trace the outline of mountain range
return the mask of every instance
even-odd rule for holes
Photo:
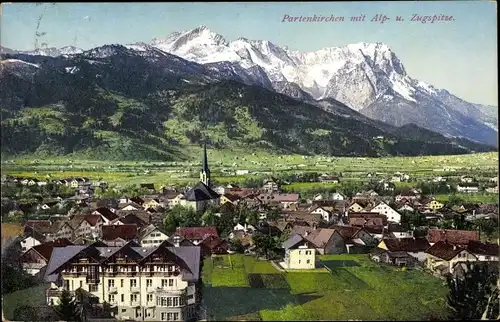
[[[466,102],[444,90],[439,90],[409,77],[402,64],[388,46],[381,44],[355,44],[340,48],[328,48],[312,53],[293,52],[266,41],[251,41],[243,38],[230,42],[202,25],[194,30],[172,33],[164,39],[155,39],[149,44],[106,45],[85,51],[75,47],[40,49],[34,52],[23,52],[2,48],[0,78],[5,86],[0,95],[2,106],[2,128],[8,128],[13,137],[2,141],[2,152],[12,154],[51,150],[51,146],[70,137],[59,152],[88,151],[104,151],[117,148],[116,156],[124,157],[143,152],[152,157],[163,157],[182,145],[199,143],[201,137],[207,137],[221,148],[239,144],[299,153],[323,153],[337,155],[374,155],[463,153],[496,149],[487,146],[496,146],[496,122],[498,115],[496,108]],[[41,147],[33,143],[27,150],[13,147],[17,135],[28,135],[31,130],[28,125],[37,129]]]

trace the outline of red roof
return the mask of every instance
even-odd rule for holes
[[[98,222],[101,218],[101,216],[99,215],[85,215],[84,218],[84,220],[88,222],[91,226],[96,226]]]
[[[117,238],[121,238],[125,240],[129,240],[137,238],[137,233],[138,229],[136,224],[124,224],[122,225],[102,225],[102,239],[107,241],[116,239]]]
[[[440,241],[446,242],[452,244],[463,245],[467,245],[471,240],[475,241],[479,240],[479,235],[477,231],[458,230],[444,229],[443,230],[439,229],[429,229],[427,237],[429,243],[436,243]]]
[[[430,246],[429,242],[424,238],[402,238],[400,239],[384,239],[383,241],[389,251],[392,252],[400,251],[413,252],[426,251]]]
[[[201,239],[202,240],[206,238],[211,235],[218,237],[218,233],[217,232],[216,227],[212,226],[208,227],[186,227],[178,228],[178,229],[177,233],[184,238],[188,239],[189,240],[197,240]]]
[[[459,253],[464,250],[465,250],[465,248],[455,245],[441,241],[439,241],[428,249],[427,249],[426,253],[447,261],[451,260],[452,259]]]
[[[499,244],[483,243],[478,241],[472,240],[471,240],[467,246],[467,250],[476,255],[497,256],[499,256]]]
[[[65,238],[61,238],[63,239],[58,239],[37,245],[31,248],[35,251],[48,261],[50,258],[54,247],[65,247],[69,245],[73,245],[73,243],[69,240]]]
[[[118,215],[117,215],[110,210],[109,208],[105,207],[100,207],[95,210],[108,220],[112,220],[118,218]]]

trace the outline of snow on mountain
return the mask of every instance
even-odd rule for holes
[[[72,46],[65,46],[61,48],[50,47],[52,48],[42,48],[36,49],[32,51],[22,51],[19,53],[23,54],[32,55],[46,56],[55,57],[65,55],[70,55],[79,54],[83,52],[83,50],[79,48]]]
[[[314,52],[291,51],[286,47],[280,47],[268,41],[242,38],[229,42],[222,36],[209,30],[205,25],[192,30],[172,33],[163,39],[157,38],[152,41],[151,46],[192,61],[208,65],[213,69],[221,68],[221,72],[256,82],[259,75],[248,76],[249,71],[258,66],[263,71],[264,85],[269,80],[274,90],[301,99],[307,100],[311,98],[318,100],[333,98],[370,117],[400,126],[406,124],[413,123],[449,136],[462,136],[483,142],[492,143],[492,138],[495,133],[491,125],[496,123],[480,109],[479,105],[466,102],[446,91],[437,89],[431,85],[414,79],[409,76],[401,62],[386,43],[359,43],[338,47],[324,48]],[[436,121],[429,122],[431,115]],[[440,130],[440,124],[446,125]]]

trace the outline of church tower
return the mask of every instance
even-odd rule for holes
[[[207,154],[206,143],[204,143],[203,155],[202,164],[202,168],[200,172],[200,181],[204,183],[205,185],[209,187],[211,186],[210,177],[210,171],[208,165],[208,159]]]

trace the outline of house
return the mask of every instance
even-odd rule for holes
[[[166,242],[154,247],[142,248],[130,242],[120,247],[98,247],[91,245],[68,246],[63,248],[55,248],[48,265],[45,276],[45,281],[50,283],[50,287],[46,292],[47,304],[51,306],[59,304],[62,290],[67,289],[73,296],[78,289],[84,289],[89,299],[100,305],[106,302],[116,320],[166,321],[187,321],[196,319],[200,299],[199,294],[200,262],[201,258],[200,247],[173,247]]]
[[[391,238],[413,238],[413,232],[409,227],[409,225],[394,224],[389,223],[388,227],[387,228],[387,232],[386,237]]]
[[[43,236],[47,239],[50,239],[54,237],[54,234],[57,229],[57,225],[53,225],[53,222],[48,220],[27,220],[24,226],[24,236],[33,236],[37,233]],[[39,239],[39,236],[34,238]]]
[[[125,224],[121,225],[102,225],[102,240],[107,241],[112,241],[118,239],[116,238],[121,238],[122,240],[127,241],[137,239],[138,229],[137,224]]]
[[[436,200],[431,200],[430,202],[425,205],[425,208],[433,210],[438,210],[443,208],[444,206],[444,204]]]
[[[234,205],[236,205],[239,199],[240,201],[241,197],[237,195],[231,194],[228,193],[221,196],[220,200],[220,204],[222,205],[226,203],[230,203]]]
[[[332,222],[334,217],[333,216],[332,212],[327,210],[323,207],[316,205],[312,207],[311,208],[310,212],[311,214],[320,215],[323,221],[327,223],[331,223]]]
[[[460,262],[471,261],[476,261],[477,257],[465,248],[460,246],[441,241],[439,241],[433,245],[425,252],[427,256],[427,260],[426,264],[427,268],[439,276],[443,276],[449,273],[453,273],[454,268],[456,264]]]
[[[457,192],[472,193],[479,192],[479,187],[477,183],[460,183],[462,184],[458,184],[456,188],[457,190]]]
[[[404,251],[389,251],[385,249],[379,248],[374,248],[370,253],[370,258],[376,262],[380,262],[392,265],[398,266],[411,267],[415,266],[418,262],[416,258]]]
[[[366,208],[362,206],[357,202],[354,203],[350,206],[349,206],[348,210],[352,212],[360,212],[364,210],[362,209]]]
[[[388,221],[397,223],[401,222],[401,215],[396,211],[384,202],[380,202],[378,205],[373,208],[372,208],[370,212],[375,212],[386,216]]]
[[[210,236],[219,236],[217,232],[216,227],[209,226],[207,227],[182,227],[178,228],[174,236],[176,235],[186,239],[193,243],[194,245],[198,245],[201,242],[206,238]]]
[[[497,262],[499,261],[499,244],[484,243],[474,240],[470,240],[466,248],[471,254],[475,255],[478,261],[484,261],[488,262],[492,261]]]
[[[305,235],[301,235],[307,240],[310,241],[315,248],[318,253],[322,255],[327,254],[340,254],[345,252],[345,242],[343,236],[339,232],[334,229],[321,228],[315,230],[310,233],[305,232]]]
[[[433,179],[432,181],[436,183],[443,182],[447,181],[445,180],[447,179],[441,176],[438,176],[434,178]]]
[[[73,244],[67,239],[56,239],[56,240],[43,243],[35,246],[31,248],[25,252],[20,256],[19,260],[23,269],[29,274],[34,276],[38,274],[48,263],[51,256],[52,252],[55,247],[63,247]]]
[[[261,190],[262,190],[270,194],[274,193],[279,192],[279,187],[278,183],[273,180],[269,179],[264,181]]]
[[[142,205],[143,209],[153,208],[154,209],[162,206],[162,203],[161,203],[159,198],[157,197],[155,198],[144,198],[144,201]]]
[[[402,190],[397,196],[396,194],[395,201],[397,202],[401,202],[401,200],[405,199],[411,201],[419,199],[420,195],[411,190]]]
[[[65,221],[62,222],[57,229],[54,234],[54,237],[58,239],[62,238],[66,238],[72,240],[74,239],[75,235],[75,230],[78,226],[80,223],[80,216],[75,216],[73,220]]]
[[[497,185],[486,188],[485,191],[489,193],[499,193],[498,184]]]
[[[333,200],[346,200],[346,196],[341,193],[337,192],[333,192],[335,193],[332,193],[331,198]]]
[[[74,232],[76,237],[82,236],[96,238],[102,236],[102,231],[103,221],[100,215],[85,215],[81,217],[81,222],[76,227]]]
[[[427,239],[431,246],[432,245],[441,241],[454,245],[461,245],[463,246],[469,244],[470,241],[479,241],[479,235],[478,231],[459,230],[447,229],[428,229]]]
[[[185,195],[185,199],[181,201],[180,205],[187,207],[190,207],[197,211],[204,211],[208,205],[220,205],[220,195],[215,192],[208,186],[204,183],[200,181],[197,185],[189,190]]]
[[[348,215],[349,225],[362,227],[369,226],[387,226],[387,216],[383,215],[376,212],[359,212],[357,213],[349,213]]]
[[[414,212],[415,210],[414,208],[407,204],[405,204],[399,208],[398,209],[397,211],[400,212]]]
[[[376,239],[366,230],[364,228],[338,225],[334,225],[329,228],[336,230],[344,238],[345,248],[346,246],[345,252],[354,254],[358,253],[364,253],[371,248],[376,245]]]
[[[152,224],[144,227],[139,231],[139,241],[142,247],[151,247],[156,246],[160,244],[165,241],[169,240],[169,236],[163,231],[156,226]]]
[[[421,262],[425,261],[426,257],[425,252],[430,246],[429,242],[424,238],[403,238],[399,239],[384,239],[379,243],[377,247],[385,250],[390,253],[401,252],[405,252],[417,259],[420,263]]]
[[[107,225],[111,223],[111,221],[116,220],[114,219],[118,218],[118,215],[106,207],[100,207],[96,209],[90,214],[95,215],[100,215],[103,222],[103,225]]]
[[[45,241],[45,237],[38,233],[33,234],[33,235],[25,237],[20,241],[22,253],[27,251],[33,247],[41,244]]]
[[[465,175],[461,176],[460,181],[460,182],[465,183],[472,183],[474,182],[474,178],[470,176]]]
[[[300,235],[294,234],[287,239],[281,246],[285,249],[285,253],[284,262],[279,263],[286,269],[314,269],[316,264],[316,256],[315,246],[309,241]]]
[[[151,217],[152,215],[146,212],[139,212],[133,211],[135,212],[125,213],[120,217],[110,222],[114,225],[132,224],[136,224],[139,229],[141,229],[151,223]]]
[[[202,256],[209,256],[217,254],[218,255],[223,254],[227,254],[229,249],[229,244],[227,240],[224,240],[214,235],[210,235],[198,244],[200,247]]]
[[[299,194],[269,194],[265,193],[267,194],[261,194],[256,197],[263,202],[265,204],[277,203],[278,204],[284,209],[288,209],[293,205],[295,205],[299,203]]]

